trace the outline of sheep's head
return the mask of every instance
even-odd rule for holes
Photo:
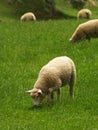
[[[34,106],[39,106],[41,102],[45,96],[45,95],[42,91],[41,89],[34,88],[31,90],[25,92],[29,93],[33,100]]]

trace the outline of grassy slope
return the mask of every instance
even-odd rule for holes
[[[4,18],[8,21],[0,23],[0,130],[29,130],[33,129],[44,130],[88,130],[98,129],[98,86],[97,88],[98,80],[98,49],[97,42],[98,44],[98,39],[92,39],[91,43],[84,41],[78,44],[71,44],[67,41],[71,35],[73,31],[81,21],[72,20],[44,21],[33,23],[21,23],[18,21],[12,19],[5,15]],[[32,103],[30,97],[25,92],[26,90],[31,89],[33,85],[36,80],[38,73],[41,67],[45,64],[51,59],[55,57],[61,55],[66,55],[72,58],[76,64],[77,72],[77,82],[75,88],[75,99],[73,102],[69,100],[68,88],[66,87],[62,88],[62,95],[60,104],[55,101],[52,106],[48,106],[44,100],[40,109],[32,109]],[[8,22],[12,21],[14,22]]]

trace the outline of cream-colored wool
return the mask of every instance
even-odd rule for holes
[[[23,21],[36,21],[36,17],[35,16],[32,12],[27,12],[29,13],[25,13],[25,14],[21,16],[20,20]]]
[[[60,56],[62,57],[57,57],[50,61],[49,63],[42,67],[42,68],[39,73],[37,81],[36,81],[33,89],[28,91],[27,92],[31,95],[33,99],[34,105],[39,105],[45,96],[48,95],[48,103],[52,101],[54,91],[58,92],[57,93],[57,99],[60,100],[60,88],[63,86],[68,84],[69,86],[69,92],[71,97],[73,98],[74,96],[74,86],[76,79],[76,71],[74,62],[69,58],[65,56]]]
[[[89,21],[79,25],[76,29],[75,31],[69,40],[69,41],[73,42],[77,42],[85,39],[87,39],[89,42],[91,38],[97,38],[98,36],[98,19],[93,19],[95,20],[89,20]]]
[[[92,14],[92,12],[88,9],[82,9],[78,12],[77,17],[78,19],[82,18],[86,19],[90,19]]]

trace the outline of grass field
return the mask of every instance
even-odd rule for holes
[[[64,19],[60,20],[39,21],[34,23],[31,22],[27,23],[21,23],[17,20],[18,19],[14,20],[5,15],[3,19],[8,20],[0,23],[0,130],[98,130],[98,39],[92,39],[91,44],[87,41],[83,41],[77,44],[71,44],[68,40],[74,31],[78,24],[83,22],[83,20],[78,21],[74,19],[68,20]],[[61,56],[66,55],[73,59],[75,63],[77,71],[77,81],[75,87],[75,97],[74,102],[70,100],[67,86],[62,88],[61,102],[59,103],[55,100],[53,104],[49,106],[46,103],[46,98],[42,103],[41,107],[37,109],[33,109],[32,101],[29,95],[25,91],[32,88],[37,78],[40,68],[53,58],[57,56]],[[2,18],[3,16],[2,12],[1,14]],[[94,11],[97,12],[97,10]]]

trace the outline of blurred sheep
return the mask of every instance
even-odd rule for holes
[[[77,14],[77,18],[80,19],[80,18],[89,19],[91,18],[92,12],[88,9],[81,9]]]
[[[23,14],[20,19],[22,21],[36,21],[36,17],[35,16],[32,12],[28,12],[28,13]]]
[[[71,42],[76,42],[86,39],[89,41],[92,39],[90,38],[97,38],[98,36],[98,19],[93,19],[95,20],[90,20],[87,22],[83,23],[78,26],[73,34],[69,40]]]

